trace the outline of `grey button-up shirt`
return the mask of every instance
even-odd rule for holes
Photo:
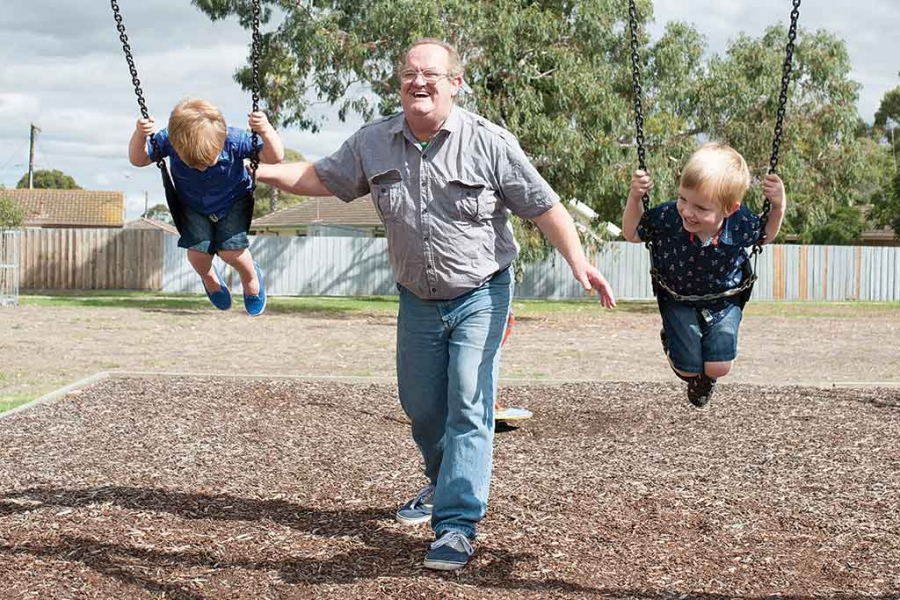
[[[319,178],[330,191],[347,203],[370,192],[387,232],[390,262],[397,282],[422,299],[437,300],[451,299],[477,287],[513,261],[518,250],[508,218],[509,211],[525,219],[541,215],[560,199],[528,160],[512,133],[456,106],[424,150],[409,130],[402,112],[364,125],[335,153],[314,163]]]

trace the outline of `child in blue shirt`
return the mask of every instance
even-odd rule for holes
[[[262,273],[249,252],[248,227],[252,217],[252,181],[243,161],[253,156],[252,136],[246,131],[226,125],[223,115],[216,107],[202,99],[188,98],[178,103],[171,113],[167,127],[154,134],[154,119],[139,119],[129,145],[129,159],[134,166],[142,167],[154,163],[157,158],[169,157],[171,174],[183,211],[179,247],[186,248],[189,262],[201,278],[210,301],[219,309],[226,310],[231,307],[231,295],[221,276],[213,266],[213,257],[217,254],[237,271],[241,279],[245,309],[252,317],[262,314],[267,303]],[[267,163],[278,163],[283,159],[284,151],[281,140],[264,113],[257,111],[249,114],[249,127],[260,136],[259,161]],[[155,156],[151,135],[156,142],[161,156]]]
[[[643,216],[641,199],[653,187],[650,175],[640,170],[634,172],[623,218],[623,234],[628,241],[637,242],[650,238],[652,243],[653,260],[661,280],[677,294],[683,296],[717,294],[737,287],[742,283],[743,263],[749,259],[744,249],[753,245],[760,239],[761,219],[741,204],[751,180],[749,168],[741,155],[726,144],[707,143],[690,157],[680,177],[678,199],[652,208]],[[729,373],[737,353],[738,331],[742,316],[740,295],[699,303],[680,302],[660,288],[659,305],[663,327],[661,337],[670,365],[677,376],[688,383],[688,400],[700,408],[710,401],[717,379]],[[787,202],[783,182],[776,174],[768,174],[763,183],[763,193],[771,202],[771,209],[765,231],[765,243],[773,240],[779,232]]]

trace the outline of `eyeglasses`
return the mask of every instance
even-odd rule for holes
[[[420,73],[427,84],[432,84],[436,83],[441,79],[445,77],[450,77],[449,73],[432,70],[428,69],[424,70],[412,69],[406,69],[400,72],[400,78],[403,83],[410,83],[416,80]]]

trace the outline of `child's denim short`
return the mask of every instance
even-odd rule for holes
[[[222,250],[241,250],[249,247],[249,239],[247,233],[248,214],[252,209],[250,196],[245,196],[236,201],[224,216],[214,221],[214,215],[207,216],[184,207],[185,223],[178,243],[179,247],[213,255]]]
[[[736,305],[728,307],[720,320],[712,319],[712,325],[703,310],[690,305],[673,301],[664,301],[659,304],[670,357],[674,367],[680,371],[691,373],[702,373],[706,362],[725,362],[734,360],[737,354],[738,332],[742,317],[742,309]]]

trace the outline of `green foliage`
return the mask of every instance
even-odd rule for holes
[[[13,229],[23,226],[26,216],[25,209],[8,196],[4,196],[0,193],[0,230],[5,229]]]
[[[461,50],[469,91],[460,98],[460,104],[512,131],[545,178],[564,199],[576,197],[598,212],[600,219],[619,223],[632,171],[636,168],[631,63],[625,0],[585,0],[581,2],[524,2],[520,0],[384,0],[335,0],[327,3],[270,2],[277,12],[265,11],[261,62],[262,94],[278,122],[316,132],[322,124],[310,109],[315,101],[336,105],[342,120],[352,111],[367,119],[397,111],[399,104],[395,67],[409,42],[425,36],[447,39]],[[771,27],[759,38],[738,34],[723,54],[708,56],[705,40],[690,24],[670,22],[659,40],[649,41],[645,26],[652,21],[652,0],[638,0],[640,54],[647,164],[654,177],[653,202],[674,198],[681,165],[703,139],[727,141],[746,157],[758,179],[768,170],[787,34],[784,24]],[[844,43],[830,32],[798,32],[779,167],[789,193],[790,206],[784,231],[819,237],[834,213],[850,220],[848,209],[883,197],[884,175],[873,174],[872,165],[884,163],[884,148],[871,142],[855,108],[859,85],[849,79],[850,59]],[[236,14],[248,28],[251,3],[239,0],[192,0],[195,5],[215,20]],[[546,243],[531,229],[516,224],[525,262],[546,255]],[[757,184],[746,200],[756,210],[763,204]],[[249,89],[250,73],[245,66],[235,79]],[[896,114],[893,95],[883,103],[884,115]]]
[[[894,174],[890,187],[885,194],[874,202],[871,218],[874,223],[879,226],[889,226],[894,230],[896,238],[900,238],[900,170]]]
[[[273,212],[273,194],[276,194],[275,202],[276,206],[275,210],[282,210],[306,200],[306,197],[288,193],[275,189],[268,185],[263,183],[257,183],[255,194],[255,201],[253,214],[253,218],[257,218],[269,214]],[[298,151],[290,149],[285,149],[284,162],[292,162],[305,160],[303,155]]]
[[[82,189],[71,176],[65,174],[58,170],[38,170],[33,173],[33,187],[36,189]],[[26,172],[18,182],[16,188],[21,189],[28,188],[28,173]]]
[[[900,87],[896,87],[886,92],[875,115],[874,125],[877,127],[885,127],[889,119],[895,122],[895,126],[900,123]]]
[[[173,224],[173,220],[166,204],[160,203],[149,208],[143,217],[163,222],[169,224]]]
[[[848,245],[857,243],[861,234],[865,228],[864,218],[858,207],[852,206],[840,206],[830,215],[828,221],[808,228],[799,236],[800,243],[809,244],[834,245]]]

